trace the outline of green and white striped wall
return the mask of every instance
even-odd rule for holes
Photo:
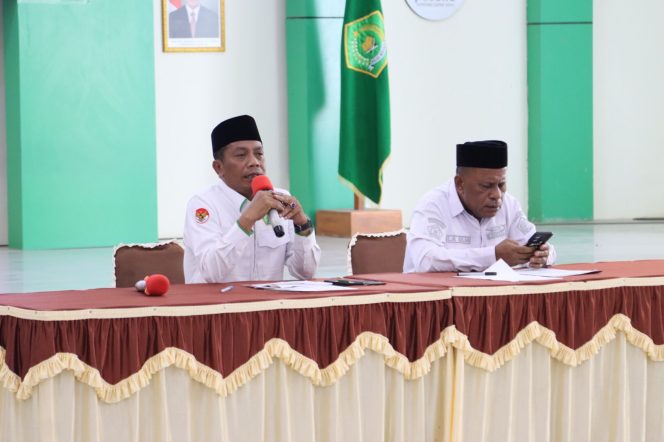
[[[28,249],[66,247],[108,246],[121,242],[140,242],[157,240],[157,169],[156,154],[155,61],[160,19],[159,2],[68,0],[3,0],[3,24],[7,135],[7,164],[10,246]],[[207,135],[192,143],[192,133],[201,134],[216,121],[239,110],[261,108],[265,122],[288,109],[288,131],[290,188],[312,215],[318,209],[352,208],[352,194],[337,178],[340,48],[344,0],[286,0],[286,19],[287,98],[282,97],[279,77],[262,90],[247,72],[264,71],[265,53],[257,58],[247,32],[264,4],[256,2],[239,14],[242,4],[228,5],[229,37],[228,51],[213,60],[203,55],[164,60],[159,74],[172,76],[164,83],[175,89],[180,82],[173,69],[197,63],[197,70],[176,70],[186,76],[205,70],[207,82],[226,85],[203,99],[193,98],[187,102],[193,108],[198,100],[206,102],[195,117],[202,125],[170,132],[180,119],[164,120],[160,135],[169,151],[177,152],[184,144],[207,149]],[[591,0],[527,1],[528,141],[528,204],[530,217],[538,221],[589,220],[599,213],[598,194],[607,194],[592,167],[624,155],[617,147],[594,153],[593,120],[605,106],[593,110],[593,40],[593,4]],[[395,102],[413,106],[417,98],[403,99],[416,86],[409,60],[436,53],[427,81],[435,81],[444,70],[450,47],[443,44],[486,15],[487,4],[469,3],[446,22],[427,22],[415,17],[404,2],[389,3],[382,1],[387,21],[393,20],[388,35],[400,66],[391,82]],[[440,132],[450,137],[446,145],[477,133],[470,118],[469,128],[430,128],[441,114],[472,111],[465,103],[486,98],[472,95],[474,85],[442,82],[436,87],[466,87],[468,95],[430,93],[421,112],[400,112],[400,121],[393,121],[393,132],[401,142],[393,144],[393,153],[414,148],[402,127],[425,126],[426,140],[434,140]],[[180,206],[188,196],[174,196],[171,187],[164,187],[160,193],[165,201],[177,201],[166,215],[174,235],[181,222]],[[465,35],[455,50],[481,52],[483,36]],[[249,34],[261,42],[281,29],[282,17],[264,21],[263,26],[269,32],[256,38],[256,29]],[[282,120],[273,118],[272,141],[286,145]],[[283,68],[278,45],[269,46],[269,67]],[[520,73],[520,51],[514,50],[504,71]],[[525,131],[525,114],[516,106],[515,123],[508,133]],[[190,182],[209,163],[189,165],[183,173]],[[399,208],[420,196],[405,191],[393,200]],[[401,46],[406,37],[428,43],[423,56],[413,44]],[[597,139],[605,133],[603,128],[619,119],[614,114],[603,117]],[[519,29],[505,39],[516,46],[523,43]],[[442,155],[438,146],[425,146],[427,158]],[[654,110],[651,120],[655,128],[660,100],[645,108]],[[643,18],[637,14],[623,31],[635,29]],[[655,96],[656,80],[641,81],[654,90],[642,95]],[[180,99],[176,96],[162,102],[168,110]],[[657,48],[659,39],[639,36],[652,44],[648,47]],[[510,93],[498,99],[519,100],[519,93]],[[440,183],[451,168],[430,179]],[[619,129],[626,138],[634,136],[630,127]],[[612,79],[601,82],[604,91],[612,89]],[[646,128],[642,132],[659,136],[662,130]],[[398,179],[407,182],[406,168],[402,166]],[[604,61],[596,70],[604,73],[608,68]],[[521,9],[524,3],[500,6]],[[525,170],[511,170],[509,174],[525,174]],[[510,30],[523,22],[510,21]],[[425,121],[417,115],[434,115]]]

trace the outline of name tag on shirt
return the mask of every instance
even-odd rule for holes
[[[446,238],[446,242],[448,243],[463,244],[470,244],[471,242],[471,237],[469,236],[455,235],[447,235]]]

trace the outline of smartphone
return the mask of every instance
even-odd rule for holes
[[[327,280],[324,282],[329,282],[334,285],[343,286],[362,286],[379,285],[383,285],[386,283],[381,281],[367,280],[362,280],[340,279],[333,280]]]
[[[526,246],[536,248],[536,249],[547,242],[554,234],[551,232],[535,232],[529,239],[526,244]]]

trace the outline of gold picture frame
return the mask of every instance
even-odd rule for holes
[[[162,28],[163,52],[225,52],[225,25],[224,0],[162,0]]]

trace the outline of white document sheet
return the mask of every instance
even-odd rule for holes
[[[484,271],[482,272],[462,272],[457,274],[458,277],[487,280],[515,282],[544,281],[559,279],[559,277],[547,277],[538,275],[522,274],[519,273],[507,264],[504,260],[500,259],[495,263]]]
[[[569,276],[574,276],[586,274],[598,273],[601,271],[596,269],[580,270],[568,270],[558,269],[546,267],[547,268],[524,268],[515,270],[521,275],[531,275],[548,277],[559,278]]]
[[[305,292],[343,291],[348,290],[355,290],[355,288],[351,287],[333,285],[332,283],[321,281],[283,281],[277,282],[248,285],[251,287],[261,289],[286,291]]]

